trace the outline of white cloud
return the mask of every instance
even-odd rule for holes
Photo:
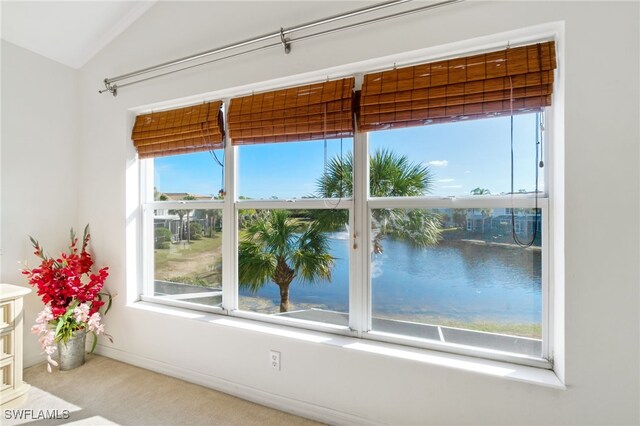
[[[452,182],[456,180],[452,178],[447,178],[445,179],[441,179],[436,182],[439,182],[444,183],[448,182]]]
[[[462,185],[449,185],[447,186],[442,186],[442,188],[454,189],[458,189],[462,188]]]
[[[429,166],[438,167],[446,167],[448,164],[448,160],[434,160],[427,163]]]
[[[472,172],[469,170],[465,170],[464,172],[465,174],[469,174]]]

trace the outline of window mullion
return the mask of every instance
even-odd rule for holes
[[[421,208],[449,208],[453,209],[460,208],[464,209],[483,208],[489,207],[494,208],[534,208],[536,204],[535,196],[517,196],[504,195],[502,196],[476,196],[454,197],[402,197],[374,198],[370,200],[368,204],[370,208],[398,208],[402,209]],[[538,208],[548,208],[548,197],[540,195],[537,201]]]
[[[549,257],[549,209],[543,209],[541,216],[542,220],[541,227],[542,235],[541,239],[542,257],[541,271],[542,287],[542,318],[541,316],[542,325],[541,329],[542,335],[542,358],[549,359],[551,354],[550,338],[551,328],[551,306],[550,290]]]
[[[185,205],[189,205],[191,209],[219,209],[223,208],[223,202],[218,201],[185,200],[187,201],[161,201],[149,202],[145,204],[152,209],[166,210],[171,209],[183,209]]]
[[[143,269],[142,273],[143,279],[143,294],[148,295],[154,295],[155,264],[154,253],[154,209],[144,206],[142,211],[143,219],[143,227],[142,231],[143,241],[143,247],[148,248],[142,252],[143,260]]]
[[[350,328],[356,331],[360,334],[369,330],[370,326],[369,279],[369,262],[368,211],[367,203],[368,195],[368,149],[366,133],[356,133],[354,137],[354,164],[353,175],[354,185],[354,210],[353,227],[351,231],[351,274],[350,297]]]
[[[222,305],[227,311],[236,310],[238,307],[238,294],[237,271],[238,266],[237,245],[238,232],[237,227],[237,217],[235,203],[237,196],[236,192],[237,164],[237,148],[231,145],[229,137],[227,136],[224,150],[225,162],[225,190],[223,214],[222,256],[223,260],[222,285],[223,292]]]
[[[154,295],[155,264],[154,259],[154,211],[152,207],[147,204],[154,202],[153,189],[154,165],[153,160],[141,160],[141,196],[142,202],[141,206],[142,226],[141,232],[142,240],[142,248],[141,252],[142,264],[142,269],[141,273],[142,277],[142,294],[147,295]]]
[[[236,204],[238,210],[245,209],[254,209],[258,210],[267,209],[280,209],[291,210],[314,209],[320,209],[324,210],[329,209],[352,209],[353,201],[349,199],[296,199],[292,200],[282,199],[277,200],[239,200]]]

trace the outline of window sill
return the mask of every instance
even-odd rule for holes
[[[426,349],[416,348],[390,343],[367,340],[296,328],[241,318],[221,315],[140,301],[131,304],[127,307],[139,310],[210,323],[225,327],[230,327],[302,341],[339,347],[353,351],[358,351],[458,370],[545,387],[563,390],[567,388],[552,370],[478,358],[469,356],[453,354]]]

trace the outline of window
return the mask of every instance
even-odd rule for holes
[[[338,193],[324,194],[331,189],[319,187],[320,181],[326,170],[331,170],[332,165],[331,161],[335,158],[349,158],[352,154],[352,138],[323,140],[282,143],[272,143],[238,146],[238,189],[239,199],[246,200],[277,200],[313,198],[336,195]],[[343,181],[350,182],[350,178],[345,177]]]
[[[145,272],[146,295],[154,297],[161,301],[181,306],[222,307],[222,252],[223,226],[222,201],[218,193],[221,182],[220,165],[216,163],[222,156],[222,150],[162,157],[145,160],[146,192],[151,199],[143,205],[147,246],[144,254],[147,261]]]
[[[543,313],[542,240],[543,230],[542,209],[506,207],[515,204],[524,207],[542,206],[546,199],[544,191],[535,192],[538,163],[536,135],[540,115],[534,113],[518,116],[513,129],[520,137],[514,140],[514,166],[514,179],[526,188],[517,193],[517,202],[510,192],[510,147],[508,118],[496,118],[369,133],[371,253],[371,283],[372,331],[399,336],[508,352],[538,358],[545,357],[542,344]],[[440,197],[449,189],[457,194],[453,197]],[[473,145],[482,147],[479,153],[468,148]],[[514,242],[513,232],[519,236]]]
[[[349,252],[348,211],[316,209],[304,210],[278,209],[243,209],[238,210],[239,218],[239,310],[336,325],[345,327],[349,326]],[[326,226],[322,219],[338,215],[345,223]]]
[[[221,251],[222,231],[221,209],[195,209],[186,203],[183,207],[178,209],[156,210],[154,217],[154,263],[153,294],[162,298],[212,306],[221,306],[222,298],[222,255]]]
[[[211,120],[212,104],[200,125],[182,127],[180,141],[166,156],[142,160],[144,300],[371,339],[550,367],[548,262],[550,213],[548,164],[553,160],[542,150],[548,130],[542,125],[550,104],[555,60],[553,42],[365,75],[358,103],[354,103],[354,77],[232,98],[226,112],[226,147],[222,147],[222,133],[203,150],[199,127],[222,125],[222,120]],[[135,127],[155,151],[165,148],[166,134],[153,138]],[[359,111],[355,132],[353,108]],[[514,75],[505,76],[504,62]]]
[[[237,309],[239,314],[254,318],[257,313],[262,319],[266,315],[287,320],[291,319],[336,326],[348,329],[349,323],[350,260],[349,239],[350,218],[352,209],[352,174],[350,169],[338,166],[352,157],[353,138],[331,140],[257,144],[240,146],[236,149],[238,168],[238,201],[235,205],[238,227],[238,296]]]
[[[478,120],[473,120],[371,133],[369,145],[371,158],[379,158],[388,153],[405,157],[415,164],[428,168],[428,184],[424,193],[409,192],[380,196],[410,196],[421,195],[444,196],[493,195],[507,195],[511,192],[510,185],[510,121],[508,116]],[[514,117],[514,138],[515,192],[532,194],[535,190],[536,172],[535,156],[536,142],[536,114],[522,114]],[[544,192],[544,174],[538,173],[538,190]],[[376,173],[377,169],[372,169],[372,173]]]
[[[232,157],[238,156],[236,216],[238,225],[238,300],[228,304],[241,315],[272,315],[281,320],[301,320],[310,323],[326,324],[348,330],[349,320],[349,285],[350,269],[348,244],[352,203],[352,168],[347,166],[352,150],[353,120],[352,110],[354,77],[251,95],[232,99],[229,111],[229,135],[235,148],[230,153]]]

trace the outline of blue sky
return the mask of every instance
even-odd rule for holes
[[[385,147],[406,156],[413,162],[427,165],[433,174],[434,182],[431,195],[468,195],[471,190],[477,187],[487,188],[494,194],[510,191],[510,130],[509,117],[496,118],[384,131],[370,133],[370,153]],[[279,198],[297,198],[312,194],[315,190],[316,179],[323,174],[324,157],[324,141],[285,143],[247,146],[239,147],[238,178],[239,195],[257,199],[275,196]],[[221,186],[221,168],[207,152],[154,159],[155,185],[160,192],[187,192],[197,195],[217,194]],[[535,182],[535,114],[514,116],[515,176],[515,189],[533,190]],[[327,159],[340,155],[341,143],[343,155],[352,150],[353,139],[327,141]],[[540,170],[540,189],[544,188],[542,168]],[[218,157],[223,160],[222,151],[217,151]]]

